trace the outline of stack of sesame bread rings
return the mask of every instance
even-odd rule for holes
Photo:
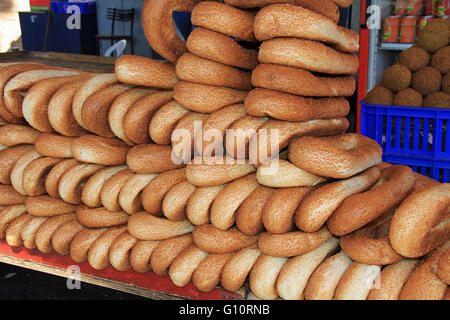
[[[146,0],[143,9],[143,27],[149,43],[167,62],[129,55],[117,58],[114,73],[92,73],[35,63],[0,63],[0,238],[9,245],[69,256],[77,263],[86,262],[98,270],[110,267],[122,272],[153,272],[184,288],[191,281],[199,291],[208,292],[219,286],[233,292],[246,289],[248,299],[323,300],[363,300],[450,299],[450,186],[413,172],[409,167],[382,162],[382,148],[374,141],[348,131],[349,97],[354,94],[359,63],[359,35],[338,25],[340,7],[351,6],[352,0],[238,0],[212,1]],[[173,11],[190,11],[193,29],[186,42],[180,40],[171,19]]]

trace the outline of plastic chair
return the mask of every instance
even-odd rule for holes
[[[110,40],[111,45],[112,47],[115,41],[126,40],[130,42],[131,46],[131,53],[134,54],[134,43],[133,38],[134,18],[135,10],[134,8],[126,10],[123,10],[115,8],[107,8],[107,14],[106,19],[111,21],[111,35],[102,35],[98,34],[96,35],[97,45],[97,51],[99,53],[100,41],[105,40]],[[115,35],[115,29],[116,21],[123,22],[130,22],[130,30],[129,35]]]

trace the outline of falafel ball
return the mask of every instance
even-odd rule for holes
[[[399,58],[399,62],[410,70],[414,72],[426,66],[430,63],[431,57],[427,51],[422,48],[418,47],[410,47],[410,48],[401,52]]]
[[[442,91],[448,94],[450,94],[450,72],[443,77],[442,82]]]
[[[411,88],[407,88],[402,90],[395,94],[393,104],[396,106],[418,107],[421,107],[423,102],[423,98],[421,94],[417,91]]]
[[[431,65],[433,67],[439,71],[443,74],[444,74],[450,71],[450,46],[448,46],[438,50],[433,56],[432,58]]]
[[[390,90],[383,86],[379,85],[378,85],[368,92],[366,98],[366,104],[383,105],[388,106],[392,105],[394,97],[394,95]]]
[[[407,88],[411,86],[412,74],[408,68],[401,64],[395,64],[395,65],[388,67],[385,71],[382,78],[382,85],[394,93]]]
[[[417,42],[417,46],[421,47],[430,53],[433,53],[442,48],[448,46],[450,35],[450,31],[448,22],[444,19],[432,19],[423,29],[419,38]]]
[[[428,66],[421,69],[413,74],[412,83],[412,87],[424,96],[436,91],[439,91],[441,86],[442,76],[440,72],[436,69]]]
[[[426,96],[423,103],[423,106],[429,108],[437,108],[450,109],[450,94],[440,91],[436,91]]]

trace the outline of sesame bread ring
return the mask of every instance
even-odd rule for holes
[[[445,252],[450,246],[450,241],[448,241],[423,258],[419,264],[412,273],[402,288],[398,298],[400,300],[441,300],[444,296],[448,286],[444,281],[442,281],[436,273],[436,269],[440,259]]]
[[[352,263],[352,261],[342,250],[340,252],[328,258],[319,265],[310,276],[304,290],[304,296],[306,300],[332,300],[334,296],[336,288],[342,276]]]
[[[289,257],[301,255],[311,251],[318,247],[332,237],[331,233],[324,227],[318,231],[313,233],[306,233],[299,231],[288,232],[281,234],[274,234],[266,232],[261,234],[258,241],[258,247],[264,254],[276,257]]]
[[[112,242],[109,251],[109,259],[112,267],[119,271],[127,271],[131,268],[130,261],[130,254],[133,247],[138,240],[131,235],[127,232],[123,232]]]
[[[301,230],[307,232],[314,232],[318,230],[325,224],[327,220],[344,200],[350,196],[365,191],[378,181],[380,177],[380,170],[376,167],[372,167],[353,177],[348,179],[332,182],[318,188],[313,191],[305,198],[297,209],[294,217],[296,226]]]
[[[381,175],[379,182],[366,192],[352,195],[344,200],[327,221],[327,226],[332,233],[339,236],[343,236],[359,229],[394,208],[404,200],[413,189],[415,182],[415,177],[412,171],[409,167],[399,165],[383,169]]]
[[[30,162],[24,170],[22,178],[23,182],[23,186],[25,191],[28,196],[36,196],[41,195],[46,193],[44,181],[47,174],[53,166],[61,161],[61,159],[55,158],[44,157],[40,157]]]
[[[107,180],[117,173],[128,168],[125,166],[112,166],[100,170],[92,176],[87,180],[83,187],[81,198],[82,202],[86,205],[90,207],[97,207],[101,205],[101,199],[100,195],[103,187]]]
[[[58,254],[63,255],[69,255],[70,251],[70,243],[77,233],[84,229],[84,228],[76,219],[72,219],[67,221],[58,227],[51,237],[51,243],[53,248]]]
[[[117,84],[118,81],[114,73],[107,73],[94,76],[87,81],[76,91],[72,104],[72,112],[74,117],[76,121],[81,127],[85,128],[82,117],[82,107],[86,99],[91,95],[98,91],[102,90],[107,87],[111,85]]]
[[[319,42],[295,38],[275,38],[263,42],[260,47],[258,57],[259,63],[284,65],[294,67],[305,69],[314,72],[336,75],[351,75],[357,73],[359,68],[359,57],[354,53],[342,53]]]
[[[221,285],[226,289],[230,291],[234,292],[240,289],[244,284],[246,280],[248,275],[251,271],[254,265],[261,253],[256,245],[251,245],[240,250],[231,257],[227,262],[223,268],[220,278]]]
[[[153,174],[182,168],[186,165],[182,162],[173,154],[171,146],[151,144],[142,144],[131,148],[126,157],[127,159],[126,163],[133,172],[144,174]],[[174,158],[176,162],[173,161]]]
[[[15,146],[21,144],[33,144],[40,135],[39,131],[26,125],[8,124],[0,127],[0,144],[8,147]]]
[[[184,250],[189,247],[193,244],[192,233],[186,234],[169,238],[162,241],[159,244],[153,251],[150,260],[150,265],[153,272],[160,276],[164,276],[168,275],[168,270],[174,259]]]
[[[317,99],[311,98],[306,98],[277,91],[259,88],[254,88],[248,95],[245,101],[246,112],[255,117],[260,117],[269,116],[275,119],[287,121],[307,121],[317,119],[330,119],[344,117],[350,112],[350,106],[348,101],[344,98],[321,98]]]
[[[61,176],[58,183],[58,192],[61,198],[65,201],[72,204],[81,204],[82,189],[84,184],[90,177],[103,168],[103,166],[92,164],[79,164],[74,166],[67,169]]]
[[[65,136],[79,136],[86,133],[85,129],[81,127],[75,119],[72,110],[72,105],[77,91],[88,79],[85,80],[68,83],[59,88],[52,96],[48,103],[48,119],[53,129],[57,132]]]
[[[215,227],[211,224],[205,224],[207,225],[196,226],[192,232],[194,243],[200,249],[209,253],[231,253],[258,242],[258,236],[249,236],[242,233],[236,228],[234,227],[227,230],[221,230]]]
[[[180,80],[190,82],[213,86],[225,87],[242,90],[252,90],[251,73],[227,65],[203,58],[197,56],[188,52],[187,52],[177,61],[176,70],[177,75]]]
[[[27,71],[18,74],[9,80],[4,87],[3,97],[6,108],[17,117],[23,117],[22,106],[25,98],[22,93],[30,89],[35,84],[42,80],[50,78],[74,76],[81,73],[77,71],[61,70],[33,70]]]
[[[189,82],[181,81],[174,87],[173,97],[179,104],[185,108],[194,112],[208,113],[212,113],[226,106],[240,103],[245,101],[248,91],[229,88],[218,86],[213,86]]]
[[[420,191],[436,186],[440,184],[440,182],[436,180],[418,173],[415,173],[416,177],[416,183],[414,187],[413,192]]]
[[[344,8],[351,6],[353,4],[354,0],[333,0],[335,3],[341,7],[345,7]]]
[[[398,262],[385,267],[380,274],[379,286],[372,289],[367,297],[367,300],[398,300],[398,297],[404,285],[418,264],[420,260],[412,259],[405,259]]]
[[[173,22],[172,11],[182,11],[191,12],[194,7],[200,0],[173,0],[153,1],[149,0],[144,2],[142,9],[142,24],[146,38],[153,50],[154,50],[163,57],[175,64],[181,54],[183,54],[186,50],[185,43],[178,35]]]
[[[0,185],[0,206],[19,205],[20,205],[24,204],[27,198],[26,196],[16,191],[13,186],[7,185]]]
[[[111,129],[108,122],[108,117],[110,108],[114,100],[123,93],[131,89],[131,86],[120,84],[114,84],[100,90],[87,97],[82,106],[81,111],[81,116],[83,127],[89,131],[103,137],[112,137],[114,134]]]
[[[322,262],[326,257],[335,252],[339,245],[339,239],[332,237],[315,249],[307,253],[295,257],[289,260],[281,269],[276,282],[276,290],[280,297],[285,300],[304,300],[304,290],[311,275],[314,271]]]
[[[233,159],[225,157],[226,158],[220,159],[220,163],[208,163],[206,159],[202,159],[204,163],[196,164],[196,159],[191,163],[186,166],[186,177],[188,182],[199,187],[205,187],[221,185],[242,177],[248,174],[256,171],[255,167],[249,163],[239,163]]]
[[[23,195],[28,195],[24,187],[23,180],[23,173],[26,167],[34,160],[41,157],[35,150],[30,150],[21,155],[15,164],[11,172],[10,178],[12,187],[19,193]]]
[[[194,228],[192,224],[188,220],[180,221],[171,221],[164,218],[156,217],[145,212],[142,212],[131,215],[128,221],[128,231],[135,237],[140,240],[162,240],[184,234],[191,233]]]
[[[276,120],[271,120],[260,127],[256,135],[250,140],[249,147],[249,156],[252,163],[263,164],[272,158],[278,155],[279,151],[288,146],[291,140],[297,137],[306,135],[311,136],[325,136],[341,134],[347,130],[349,126],[349,121],[345,118],[339,118],[337,119],[313,120],[302,122],[291,122]],[[313,173],[315,171],[305,170]]]
[[[66,214],[71,213],[76,211],[76,205],[71,204],[64,201],[60,199],[56,199],[47,195],[42,196],[34,197],[27,197],[25,201],[25,205],[28,213],[34,216],[49,217],[53,216]]]
[[[162,203],[165,196],[171,189],[180,183],[186,181],[185,173],[185,169],[184,168],[178,169],[164,172],[159,175],[150,181],[147,185],[142,191],[141,197],[142,205],[145,211],[151,214],[160,215],[162,210]]]
[[[353,30],[338,26],[335,22],[320,14],[302,7],[289,4],[275,4],[266,7],[260,10],[255,17],[254,28],[255,37],[260,41],[264,41],[270,39],[280,37],[293,37],[300,38],[328,43],[340,51],[351,53],[359,51],[359,34]]]
[[[75,139],[72,145],[72,149],[73,157],[80,162],[91,163],[101,165],[123,165],[127,163],[127,155],[130,148],[127,144],[120,140],[115,138],[110,138],[87,134]]]
[[[252,76],[251,81],[253,86],[307,97],[348,97],[354,94],[356,86],[356,82],[353,76],[335,76],[331,77],[321,76],[317,76],[307,70],[293,67],[271,64],[259,64],[252,72]]]
[[[168,274],[171,280],[175,285],[179,287],[183,287],[187,285],[191,280],[193,274],[195,270],[199,265],[209,254],[199,249],[194,245],[192,245],[182,251],[173,261],[170,266]]]
[[[404,256],[409,257],[419,257],[425,255],[448,239],[450,235],[450,225],[448,216],[450,200],[450,184],[442,184],[437,186],[410,194],[400,205],[396,211],[392,220],[389,235],[390,242],[395,251]]]
[[[136,174],[132,176],[125,182],[120,190],[118,197],[119,204],[124,211],[129,214],[133,214],[137,212],[142,210],[142,204],[141,195],[142,191],[158,174]]]
[[[22,109],[23,116],[29,125],[41,132],[55,132],[49,120],[49,110],[48,108],[49,102],[58,89],[66,84],[74,82],[81,82],[88,79],[89,75],[76,75],[78,76],[61,77],[51,78],[40,81],[36,83],[28,90],[26,95],[23,100]]]
[[[195,192],[196,187],[192,185],[186,181],[183,181],[175,186],[167,192],[163,200],[161,205],[164,216],[168,219],[172,221],[182,221],[187,219],[186,212],[186,208],[187,202],[192,194]]]
[[[87,228],[101,228],[117,226],[121,225],[126,224],[130,216],[123,211],[110,211],[102,207],[96,208],[89,208],[85,206],[79,206],[76,210],[76,215],[78,222]]]
[[[175,71],[175,67],[171,64],[141,56],[131,55],[123,55],[116,60],[115,67],[115,74],[118,80],[122,83],[147,87],[167,89],[172,89],[178,80]]]
[[[116,137],[122,140],[126,143],[131,146],[135,145],[132,141],[127,138],[124,131],[123,119],[128,110],[132,107],[132,105],[141,99],[150,94],[157,92],[156,90],[153,90],[141,88],[133,88],[126,91],[119,95],[112,103],[109,109],[108,118],[109,127]]]
[[[197,56],[228,65],[247,70],[253,70],[258,64],[258,54],[256,50],[246,49],[233,39],[232,38],[221,33],[200,27],[193,30],[187,40],[186,44],[188,51]]]
[[[226,184],[224,185],[215,186],[209,187],[198,187],[190,197],[186,205],[186,215],[189,221],[194,225],[201,225],[210,223],[210,207],[214,200],[218,195],[226,186]]]
[[[364,136],[352,133],[348,133],[337,136],[323,137],[301,137],[292,141],[289,146],[289,160],[298,167],[317,175],[339,179],[344,179],[355,175],[381,162],[382,149],[377,142]],[[325,163],[321,163],[320,159],[334,159],[332,167],[328,167]]]
[[[268,117],[254,117],[249,115],[245,115],[232,123],[226,130],[225,139],[225,149],[228,156],[241,160],[248,159],[249,155],[249,143],[251,139],[255,136],[260,128],[270,120]]]
[[[149,133],[151,140],[157,144],[164,145],[169,145],[171,141],[172,132],[179,121],[185,116],[191,112],[186,109],[176,102],[177,101],[172,100],[160,108],[156,112],[153,116],[150,122],[149,129]]]
[[[23,246],[28,249],[32,249],[36,248],[36,244],[35,241],[37,232],[41,225],[45,223],[50,218],[46,217],[32,217],[32,219],[28,220],[23,226],[22,230],[21,231],[21,237],[23,241]]]
[[[124,132],[127,138],[137,144],[150,143],[149,128],[151,120],[155,112],[164,105],[172,100],[172,91],[162,91],[147,95],[132,105],[128,110],[123,119],[123,124]]]
[[[111,211],[117,211],[122,210],[119,201],[119,197],[120,191],[123,186],[134,174],[131,170],[125,169],[118,172],[111,177],[105,182],[100,191],[100,195],[101,203],[105,208]]]
[[[29,220],[33,217],[29,214],[25,213],[16,218],[8,224],[8,225],[5,231],[5,238],[8,245],[14,247],[18,247],[23,245],[23,241],[21,237],[21,231],[24,225]]]
[[[77,165],[82,164],[74,159],[65,159],[60,162],[53,167],[48,173],[45,179],[45,188],[47,192],[52,198],[59,199],[60,197],[58,189],[59,180],[66,170]]]
[[[196,150],[204,156],[214,156],[216,152],[223,154],[224,137],[228,128],[232,123],[246,115],[245,109],[243,104],[238,104],[225,107],[209,115],[202,124],[202,132],[195,137],[195,144]]]
[[[0,151],[0,162],[3,166],[0,166],[0,184],[11,184],[11,180],[10,178],[11,172],[16,162],[24,153],[33,149],[33,145],[24,144],[26,145],[20,145],[6,148]]]
[[[98,237],[108,230],[107,228],[100,228],[88,229],[86,228],[77,233],[71,242],[69,252],[71,259],[79,263],[87,261],[87,257],[88,251],[90,247],[95,241]]]
[[[225,4],[211,1],[203,1],[194,7],[191,19],[194,26],[202,27],[231,36],[241,41],[249,41],[253,42],[256,41],[253,31],[253,27],[255,15],[251,12],[242,10]]]
[[[299,205],[303,200],[314,189],[306,187],[296,187],[292,188],[280,188],[275,191],[265,204],[262,211],[262,223],[267,231],[276,234],[281,234],[293,230],[294,224],[294,219],[293,219],[295,211]]]
[[[251,270],[249,277],[249,282],[251,291],[254,295],[260,299],[267,300],[274,300],[278,298],[278,293],[276,290],[276,285],[277,279],[282,268],[287,263],[289,259],[285,258],[275,257],[263,254],[261,254],[256,261],[254,265]]]
[[[212,204],[210,210],[210,220],[212,225],[217,228],[223,230],[228,230],[234,225],[236,212],[239,207],[242,203],[254,190],[260,186],[256,179],[255,174],[249,174],[230,183],[217,195]]]
[[[4,238],[5,236],[5,231],[9,223],[10,223],[20,216],[26,213],[26,207],[23,205],[12,205],[0,211],[0,238]]]
[[[192,281],[194,285],[199,291],[204,292],[208,292],[214,289],[220,283],[220,279],[224,266],[233,255],[232,252],[228,254],[210,254],[199,263],[197,267],[194,271],[192,277]]]
[[[160,243],[160,241],[146,241],[138,240],[131,250],[129,258],[130,260],[130,267],[135,271],[141,273],[145,273],[151,271],[151,267],[150,262],[151,256],[154,250]]]
[[[195,155],[195,137],[201,133],[202,124],[209,115],[201,113],[192,112],[189,113],[180,120],[179,120],[172,133],[171,137],[171,141],[173,149],[173,153],[180,159],[185,163],[189,163]]]
[[[127,228],[126,226],[119,226],[117,227],[113,227],[102,233],[93,243],[88,250],[87,256],[89,264],[96,270],[101,270],[109,266],[110,266],[109,250],[113,241],[122,233],[126,232]]]
[[[51,133],[41,133],[35,142],[35,147],[37,152],[43,156],[47,157],[60,158],[72,158],[72,146],[76,138],[74,137],[69,137]]]
[[[437,269],[437,273],[440,278],[448,285],[450,284],[450,249],[448,248],[439,260]]]
[[[277,3],[289,3],[303,7],[311,10],[321,14],[329,18],[336,23],[339,21],[339,9],[333,0],[324,0],[319,3],[313,0],[225,0],[226,4],[245,9],[258,8]]]
[[[256,235],[260,233],[264,230],[263,219],[263,214],[265,205],[276,191],[275,189],[270,188],[263,186],[258,186],[240,205],[236,212],[236,225],[239,230],[245,234],[250,235]]]
[[[346,270],[342,276],[336,288],[334,300],[366,300],[369,293],[374,286],[376,280],[379,276],[381,270],[381,266],[369,265],[356,262],[353,262]]]
[[[9,80],[18,74],[28,71],[40,69],[49,69],[53,68],[45,64],[37,63],[19,63],[10,65],[1,68],[0,77],[0,115],[6,122],[13,123],[17,124],[26,122],[22,117],[17,117],[6,108],[3,96],[5,86]]]
[[[281,160],[269,162],[257,168],[257,179],[260,184],[265,186],[277,188],[302,187],[310,187],[318,185],[326,181],[326,178],[314,175],[299,168],[287,161],[280,159]]]
[[[51,243],[51,239],[54,232],[63,224],[68,221],[76,219],[75,214],[69,213],[48,218],[45,222],[41,224],[36,233],[35,239],[35,243],[37,248],[40,252],[46,253],[50,253],[54,251]]]

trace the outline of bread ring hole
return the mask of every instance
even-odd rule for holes
[[[172,14],[172,21],[175,31],[177,35],[182,41],[186,42],[189,35],[192,30],[191,18],[191,14],[190,12],[180,11],[173,11]]]

